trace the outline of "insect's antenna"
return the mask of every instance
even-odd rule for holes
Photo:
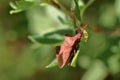
[[[87,24],[83,26],[81,31],[82,31],[83,34],[84,29],[85,31],[88,26],[88,24]]]
[[[75,19],[76,25],[78,21],[76,16],[74,12],[72,12],[73,19]]]
[[[81,32],[80,27],[80,25],[78,25],[78,27],[75,31],[76,34]]]

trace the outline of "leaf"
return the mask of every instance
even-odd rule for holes
[[[63,68],[68,60],[69,58],[71,63],[71,57],[72,59],[74,56],[73,54],[73,57],[72,57],[72,53],[75,53],[76,51],[78,49],[76,49],[79,42],[80,42],[83,32],[88,26],[89,25],[85,25],[81,28],[83,29],[81,31],[79,26],[78,29],[76,31],[76,35],[74,36],[65,35],[65,37],[64,41],[62,45],[57,47],[56,53],[56,57],[58,64],[60,68]],[[75,66],[75,62],[78,55],[77,53],[77,55],[75,54],[76,55],[75,58],[76,59],[73,59],[72,65]]]
[[[49,68],[57,66],[57,60],[55,58],[50,64],[45,67],[48,68]]]
[[[58,16],[59,21],[63,24],[65,24],[66,23],[64,19],[62,17]]]
[[[33,39],[35,43],[35,41],[42,44],[57,44],[62,42],[62,39],[58,39],[55,37],[56,38],[52,38],[41,36],[29,36],[29,39],[33,41]]]
[[[86,5],[86,9],[87,8],[96,0],[89,0]]]
[[[75,19],[73,19],[73,23],[75,30],[78,26]]]
[[[57,30],[52,32],[46,33],[45,36],[49,36],[55,34],[57,34],[63,36],[67,33],[67,34],[72,35],[73,33],[72,29],[60,29],[62,30]]]
[[[81,20],[80,11],[78,3],[78,0],[74,0],[75,5],[75,9],[76,17],[77,17],[80,22]]]
[[[25,0],[21,0],[21,1],[10,2],[10,6],[14,9],[10,11],[10,14],[12,14],[20,12],[25,10],[29,8],[34,5],[34,1]]]
[[[81,14],[82,17],[85,11],[95,0],[89,0],[86,4],[80,7],[81,11],[80,15]]]
[[[80,51],[78,49],[76,53],[75,54],[75,55],[72,60],[71,65],[72,67],[76,67],[76,62]]]
[[[10,5],[13,9],[17,9],[17,6],[12,2],[9,3]]]
[[[60,47],[59,45],[56,52],[56,57],[60,68],[63,68],[67,61],[70,56],[71,52],[74,51],[74,50],[76,46],[79,42],[81,38],[82,34],[83,33],[79,33],[74,36],[73,37],[68,35],[65,35],[65,38],[63,43]]]
[[[17,9],[19,10],[12,10],[11,9],[10,14],[18,13],[22,11],[23,10]]]
[[[59,30],[47,33],[43,35],[31,36],[29,36],[29,39],[34,42],[37,42],[43,44],[49,44],[53,45],[61,43],[63,40],[63,36],[67,33],[71,34],[74,32],[70,29],[66,30],[68,29],[62,29],[60,30]]]

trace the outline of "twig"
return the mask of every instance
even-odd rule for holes
[[[55,7],[60,10],[67,15],[67,16],[72,18],[71,12],[69,11],[56,0],[50,0],[50,4],[54,6]]]

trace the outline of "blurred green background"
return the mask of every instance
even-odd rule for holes
[[[80,54],[78,58],[77,65],[78,66],[74,68],[66,66],[62,69],[59,69],[58,66],[46,69],[45,66],[49,64],[55,57],[55,47],[54,45],[44,44],[40,44],[36,42],[32,43],[28,38],[29,35],[43,34],[61,29],[67,29],[70,27],[68,26],[63,24],[58,20],[58,16],[65,17],[63,13],[62,13],[56,9],[50,6],[40,7],[32,7],[29,9],[20,13],[11,15],[10,16],[9,12],[12,8],[8,5],[10,0],[0,0],[0,80],[120,80],[120,0],[95,0],[95,1],[85,12],[83,19],[84,23],[88,23],[89,24],[89,28],[87,30],[89,34],[89,39],[87,43],[83,42],[81,42],[81,49]],[[70,4],[72,4],[72,0],[58,0],[68,9],[70,9]],[[86,2],[89,0],[83,0]]]

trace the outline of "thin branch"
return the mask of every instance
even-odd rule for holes
[[[69,11],[62,5],[56,0],[50,0],[50,4],[57,8],[59,10],[66,14],[68,17],[72,18],[71,12]]]

